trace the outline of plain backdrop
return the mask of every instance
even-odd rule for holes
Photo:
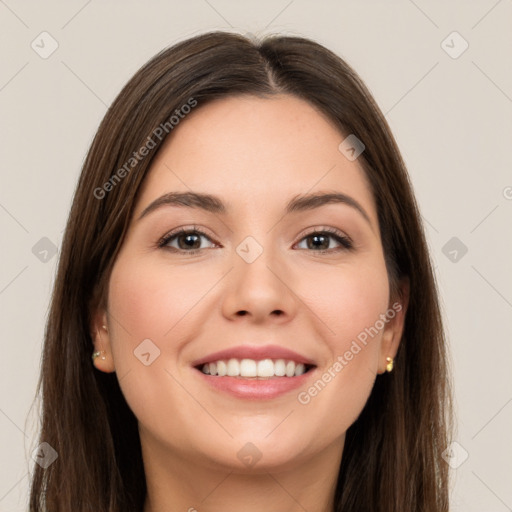
[[[423,216],[440,290],[454,373],[458,432],[446,460],[453,466],[452,510],[467,512],[503,512],[512,510],[512,268],[512,151],[512,4],[511,0],[445,1],[410,0],[390,1],[225,0],[153,1],[28,1],[0,0],[0,71],[1,151],[0,224],[2,236],[0,278],[1,345],[0,402],[0,511],[26,511],[31,457],[37,431],[37,414],[29,414],[38,377],[43,333],[61,240],[73,192],[86,151],[109,104],[134,72],[158,51],[185,38],[214,29],[256,34],[281,33],[311,37],[342,56],[356,69],[371,90],[389,122],[407,164]]]

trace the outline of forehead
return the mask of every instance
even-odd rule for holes
[[[147,203],[163,193],[192,190],[225,197],[227,203],[252,203],[254,207],[288,202],[291,196],[323,190],[335,190],[350,194],[363,204],[371,217],[375,215],[372,194],[364,171],[358,161],[350,161],[337,149],[345,137],[328,118],[308,102],[290,95],[278,95],[270,97],[239,96],[216,100],[203,106],[199,105],[175,128],[158,153],[146,178],[137,211],[141,211]]]

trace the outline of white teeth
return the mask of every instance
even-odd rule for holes
[[[296,365],[294,376],[299,376],[305,373],[305,368],[304,364],[300,363]]]
[[[286,364],[284,360],[280,359],[274,362],[274,372],[276,376],[281,376],[279,377],[285,376],[286,372]]]
[[[230,376],[239,376],[240,374],[240,363],[235,359],[230,359],[227,364],[227,375]]]
[[[275,360],[269,359],[260,360],[244,359],[240,360],[232,358],[227,361],[221,360],[204,364],[202,368],[202,373],[217,376],[230,376],[235,377],[240,376],[246,378],[252,378],[259,377],[263,378],[276,377],[289,377],[300,376],[306,372],[306,368],[304,364],[282,359]]]
[[[272,360],[270,359],[264,359],[266,360],[262,360],[258,361],[258,368],[257,366],[258,373],[258,377],[270,377],[274,376],[274,364]]]
[[[245,377],[254,377],[258,376],[258,372],[257,365],[256,361],[248,359],[243,359],[240,364],[240,375],[244,376]]]
[[[223,361],[218,361],[217,364],[217,372],[218,376],[225,376],[227,373],[227,366],[225,362]]]

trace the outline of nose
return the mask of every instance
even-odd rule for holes
[[[234,269],[228,274],[222,308],[224,316],[231,320],[241,320],[241,317],[247,317],[247,321],[260,324],[265,322],[282,323],[288,322],[296,315],[299,299],[293,289],[293,277],[290,270],[268,250],[264,250],[262,254],[252,263],[248,263],[235,254]]]

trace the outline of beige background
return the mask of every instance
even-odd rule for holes
[[[0,279],[2,369],[0,376],[0,511],[26,511],[28,475],[38,418],[33,414],[27,417],[36,385],[45,319],[57,258],[50,249],[59,246],[71,198],[85,153],[107,107],[131,75],[159,50],[182,39],[212,29],[256,33],[279,32],[310,37],[328,46],[352,64],[369,86],[390,123],[409,168],[426,226],[438,277],[453,361],[459,428],[451,463],[455,468],[452,511],[477,512],[512,511],[512,273],[511,268],[512,164],[512,4],[511,0],[447,1],[330,1],[282,0],[269,1],[191,0],[186,2],[96,1],[47,2],[0,0],[0,56],[1,162],[0,223],[2,240]],[[52,38],[59,48],[44,60],[39,53],[51,50]],[[51,36],[37,36],[46,30]]]

